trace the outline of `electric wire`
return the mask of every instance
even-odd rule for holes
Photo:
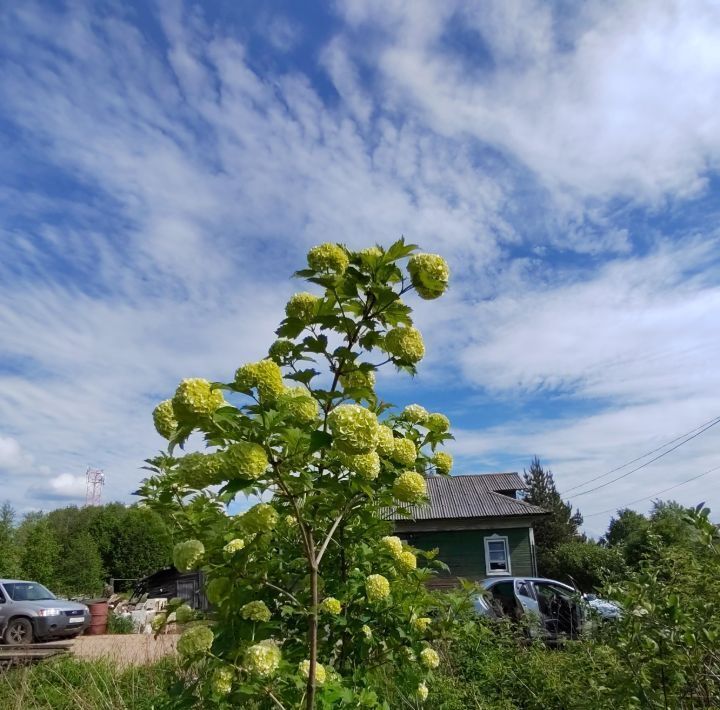
[[[717,466],[697,475],[648,496],[631,501],[628,503],[605,510],[583,515],[583,518],[587,518],[614,512],[621,509],[626,508],[637,503],[656,498],[658,496],[668,492],[707,475],[716,471],[720,470],[720,466]]]
[[[582,483],[575,485],[564,491],[562,495],[565,495],[579,488],[582,488],[589,484],[602,479],[657,452],[686,437],[696,432],[700,433],[720,422],[720,416],[711,419],[683,434],[663,444],[652,450],[600,475],[588,479]],[[671,449],[668,453],[675,449]],[[698,432],[701,428],[703,430]]]

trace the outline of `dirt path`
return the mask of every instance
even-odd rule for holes
[[[81,636],[73,642],[72,652],[77,658],[90,659],[106,658],[114,661],[121,667],[150,664],[165,656],[175,653],[178,635],[174,634],[161,635],[156,640],[152,635],[144,634],[131,634],[129,635],[113,635]]]

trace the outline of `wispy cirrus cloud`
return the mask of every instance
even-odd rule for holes
[[[263,11],[250,18],[221,17],[176,2],[151,10],[130,4],[114,11],[79,2],[61,10],[48,3],[23,3],[0,14],[0,120],[8,135],[0,161],[7,184],[0,191],[4,218],[0,228],[0,472],[8,495],[20,505],[55,505],[60,496],[79,496],[81,475],[88,463],[108,469],[108,497],[125,497],[141,477],[137,466],[162,443],[150,427],[149,411],[185,375],[227,379],[239,363],[263,354],[293,286],[287,279],[313,243],[338,239],[354,247],[403,235],[450,258],[454,283],[448,298],[420,306],[417,313],[428,342],[427,371],[411,384],[382,378],[396,399],[433,397],[457,415],[459,470],[478,470],[537,453],[549,459],[565,484],[631,453],[634,446],[693,426],[713,407],[706,393],[717,380],[707,364],[718,354],[711,335],[717,306],[717,235],[707,229],[698,195],[711,194],[719,149],[716,111],[720,58],[711,39],[720,21],[709,3],[588,3],[571,10],[534,2],[486,3],[400,3],[340,2],[320,33],[302,16]],[[629,483],[613,490],[617,501],[638,491]],[[24,476],[11,475],[8,462],[24,461]],[[702,464],[709,454],[698,449],[686,464]],[[677,213],[687,209],[693,225],[677,225]]]

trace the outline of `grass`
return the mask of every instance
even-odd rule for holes
[[[88,661],[65,656],[38,664],[0,671],[0,707],[4,710],[157,710],[167,698],[168,687],[177,679],[177,667],[175,658],[166,658],[152,665],[137,666],[121,669],[113,662],[105,659]]]

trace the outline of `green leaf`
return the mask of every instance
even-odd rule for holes
[[[312,432],[310,436],[310,453],[330,447],[332,443],[333,438],[329,433],[318,430]]]
[[[287,375],[287,378],[296,381],[300,382],[307,385],[311,382],[314,377],[321,373],[314,369],[305,369]]]

